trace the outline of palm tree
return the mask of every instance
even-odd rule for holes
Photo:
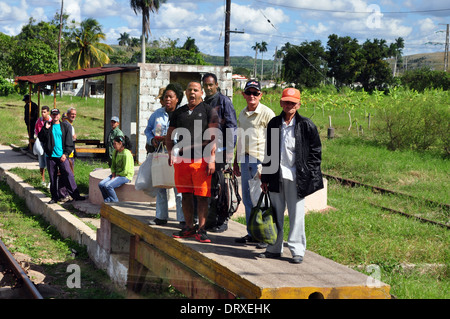
[[[79,29],[75,29],[72,35],[72,39],[67,46],[67,50],[72,67],[79,69],[102,66],[110,62],[110,60],[107,53],[112,53],[113,49],[108,45],[100,42],[100,40],[105,40],[107,36],[102,32],[101,25],[95,19],[87,18],[81,22]],[[83,89],[83,97],[85,91]]]
[[[267,52],[267,43],[264,41],[262,41],[260,45],[260,47],[259,51],[260,51],[262,55],[262,59],[261,64],[262,65],[261,70],[261,82],[263,79],[263,56],[264,52]]]
[[[107,54],[113,52],[113,49],[108,45],[100,42],[100,40],[105,40],[107,36],[102,32],[101,25],[94,18],[87,18],[81,22],[79,29],[76,29],[72,35],[73,38],[68,45],[68,50],[72,66],[78,69],[101,66],[104,64],[109,63],[110,60]]]
[[[254,50],[255,50],[254,66],[253,77],[256,78],[257,68],[256,64],[257,58],[257,54],[259,50],[261,45],[260,43],[256,42],[254,46],[250,47]]]
[[[117,43],[121,46],[128,46],[130,43],[130,35],[126,32],[122,33],[121,33],[119,38],[116,40],[120,41]]]
[[[142,30],[141,43],[142,47],[141,54],[141,59],[142,63],[145,63],[146,52],[145,51],[145,43],[146,45],[145,37],[148,37],[149,32],[151,35],[150,28],[150,11],[157,13],[161,4],[166,2],[166,0],[130,0],[130,5],[136,15],[138,12],[142,12]]]

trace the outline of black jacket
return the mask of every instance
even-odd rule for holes
[[[74,149],[74,145],[72,135],[72,128],[70,124],[64,121],[61,121],[62,141],[63,154],[67,157],[71,154]],[[43,147],[44,153],[51,157],[55,143],[53,136],[52,129],[53,123],[49,129],[45,129],[45,123],[38,135],[38,137]]]
[[[324,187],[320,165],[321,165],[321,142],[317,128],[311,120],[296,113],[295,116],[296,121],[294,129],[295,141],[295,156],[296,176],[297,194],[299,198],[303,198]],[[261,179],[263,183],[268,183],[268,189],[272,192],[279,192],[280,176],[280,158],[281,154],[280,149],[281,141],[280,139],[276,145],[272,145],[272,134],[271,129],[276,128],[280,132],[282,123],[284,116],[284,111],[278,116],[274,117],[268,124],[267,130],[266,149],[266,158],[263,164],[263,170]],[[278,155],[278,169],[273,173],[268,174],[266,167],[271,166],[270,158],[271,154]],[[281,133],[279,137],[281,140]]]

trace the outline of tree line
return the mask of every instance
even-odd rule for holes
[[[329,38],[325,48],[319,40],[303,42],[299,45],[293,45],[288,42],[281,48],[279,56],[282,60],[281,77],[286,81],[294,83],[300,87],[316,87],[325,82],[332,82],[336,87],[360,85],[367,91],[382,90],[388,87],[394,82],[394,74],[386,60],[393,57],[396,65],[401,62],[402,51],[404,47],[404,40],[400,37],[388,45],[385,39],[366,40],[362,45],[354,38],[332,34]]]

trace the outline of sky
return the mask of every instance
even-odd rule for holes
[[[320,40],[325,47],[330,34],[334,34],[356,38],[361,44],[368,39],[385,39],[388,44],[401,36],[405,41],[404,55],[444,51],[446,23],[450,23],[450,2],[446,0],[406,0],[398,1],[384,0],[378,1],[370,0],[231,0],[231,30],[244,33],[231,33],[230,56],[254,56],[255,52],[251,47],[257,43],[266,42],[268,51],[264,53],[264,59],[272,59],[276,48],[281,48],[285,43],[300,44],[305,41]],[[167,0],[160,8],[158,12],[150,15],[151,36],[150,40],[179,39],[177,44],[182,45],[188,37],[194,38],[196,44],[204,54],[224,56],[225,0]],[[94,18],[100,23],[105,34],[107,44],[117,44],[121,33],[127,32],[131,37],[140,37],[142,18],[140,14],[136,15],[130,6],[130,0],[64,0],[64,12],[77,22],[87,18]],[[18,35],[31,16],[38,21],[50,21],[61,8],[61,0],[0,0],[0,31],[8,35]]]

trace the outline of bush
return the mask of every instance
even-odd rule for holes
[[[450,74],[443,71],[433,71],[427,68],[423,68],[406,72],[401,78],[401,83],[406,86],[412,89],[422,92],[426,89],[437,89],[450,90]]]
[[[375,128],[376,132],[376,139],[387,146],[390,150],[405,149],[411,149],[419,151],[432,150],[436,150],[447,158],[450,154],[449,144],[450,126],[450,115],[445,104],[441,105],[433,99],[424,99],[422,103],[412,103],[406,99],[399,99],[390,104],[385,106],[379,110],[377,124]]]
[[[0,75],[0,96],[7,96],[10,94],[14,93],[14,86],[2,77]]]

